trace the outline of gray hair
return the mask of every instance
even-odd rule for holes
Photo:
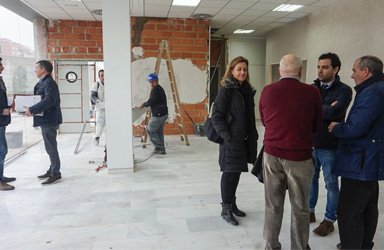
[[[300,78],[300,71],[302,67],[302,63],[300,58],[297,56],[293,54],[287,54],[281,58],[280,63],[279,69],[281,77],[291,77]]]
[[[366,55],[367,56],[363,56],[358,59],[359,61],[358,66],[360,70],[363,70],[364,68],[368,68],[369,70],[373,75],[383,73],[383,63],[379,58],[374,56]]]

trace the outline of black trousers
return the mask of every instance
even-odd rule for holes
[[[340,194],[337,214],[340,239],[342,249],[372,249],[374,244],[373,241],[377,226],[378,220],[378,200],[379,188],[378,181],[362,181],[349,179],[342,177],[341,182]]]
[[[221,190],[222,202],[227,204],[230,203],[234,202],[236,191],[239,181],[241,172],[224,172],[222,173],[221,182]]]

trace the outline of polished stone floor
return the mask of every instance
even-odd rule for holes
[[[137,163],[134,173],[108,174],[108,170],[95,171],[96,165],[89,162],[101,162],[103,155],[103,146],[93,146],[90,133],[85,135],[78,154],[74,155],[78,135],[61,134],[58,140],[62,163],[62,182],[48,186],[42,186],[36,176],[45,172],[48,166],[48,159],[45,153],[43,143],[37,144],[16,160],[7,165],[5,170],[6,176],[17,176],[17,181],[13,183],[16,187],[14,191],[0,192],[0,249],[14,250],[55,249],[71,250],[102,249],[109,250],[144,249],[190,249],[203,250],[264,249],[263,231],[264,208],[263,187],[249,172],[242,174],[237,194],[238,206],[247,212],[247,217],[239,219],[241,225],[236,228],[223,221],[220,216],[220,174],[217,163],[218,149],[217,145],[210,143],[203,137],[190,136],[190,146],[186,146],[175,136],[166,136],[167,146],[167,155],[151,155],[152,145],[142,149],[139,139],[135,139],[135,159]],[[310,233],[310,243],[312,249],[334,249],[338,241],[338,230],[336,225],[335,231],[327,237],[320,237]],[[284,249],[290,249],[289,238],[290,205],[287,195],[283,225],[280,239]],[[382,193],[380,199],[380,219],[375,241],[375,249],[384,249],[384,198]],[[321,188],[317,217],[321,219],[324,209],[325,191]],[[312,224],[311,230],[317,225]]]

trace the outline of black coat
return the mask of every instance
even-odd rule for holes
[[[6,126],[10,124],[11,120],[11,116],[9,115],[2,115],[4,109],[10,108],[8,104],[7,92],[5,84],[2,79],[2,77],[0,77],[0,126]]]
[[[224,142],[220,144],[219,153],[219,160],[220,170],[226,172],[247,172],[248,168],[247,163],[254,163],[257,152],[257,143],[258,135],[255,124],[254,99],[255,92],[249,84],[245,82],[240,86],[234,79],[228,79],[225,86],[219,89],[214,105],[214,111],[212,115],[212,123],[219,136],[223,138]]]
[[[33,115],[33,127],[42,126],[56,126],[62,123],[62,115],[60,105],[60,95],[57,83],[54,80],[50,74],[48,74],[37,83],[34,88],[34,95],[40,95],[42,99],[40,102],[30,107],[29,109],[32,114],[38,114],[43,112],[43,116]]]
[[[313,85],[319,89],[322,101],[323,124],[321,130],[315,134],[314,143],[314,148],[337,149],[338,144],[338,140],[328,132],[328,127],[331,122],[344,122],[346,114],[347,109],[352,99],[352,88],[345,84],[341,82],[339,76],[336,77],[332,84],[328,89],[322,90],[320,81],[318,79],[314,81]],[[336,105],[332,106],[331,105],[334,101],[338,101]]]

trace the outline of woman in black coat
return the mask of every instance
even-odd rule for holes
[[[221,87],[215,100],[212,116],[212,123],[219,136],[225,140],[220,144],[219,153],[219,165],[222,172],[221,185],[222,207],[221,216],[230,224],[235,225],[239,224],[233,214],[240,217],[247,216],[244,212],[238,209],[236,202],[236,191],[239,181],[241,172],[248,172],[248,163],[254,164],[257,152],[257,143],[258,135],[255,124],[254,101],[254,96],[256,92],[250,84],[248,70],[248,60],[243,57],[236,57],[230,63],[221,82]]]

